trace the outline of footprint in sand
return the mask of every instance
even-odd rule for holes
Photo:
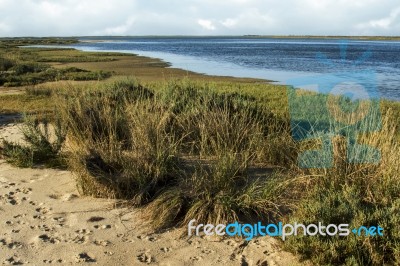
[[[106,240],[95,240],[93,243],[98,246],[103,246],[105,247],[111,244],[111,242]]]
[[[59,238],[50,236],[46,234],[43,234],[38,236],[38,239],[45,243],[57,244],[61,242],[61,240]]]
[[[23,192],[21,193],[28,195],[26,194],[31,194],[32,192],[32,188],[25,188],[25,187],[21,189],[17,189],[18,192]]]
[[[77,235],[76,234],[75,238],[74,238],[69,241],[66,242],[72,242],[78,244],[84,244],[88,242],[89,238],[87,236]]]
[[[38,203],[34,201],[29,201],[29,204],[33,206],[36,206]]]
[[[21,265],[25,263],[20,259],[15,254],[2,262],[4,263],[2,264],[9,265]]]
[[[61,263],[65,262],[61,259],[57,259],[59,260],[43,260],[43,263],[48,264],[57,263]]]
[[[14,192],[10,192],[0,197],[7,203],[5,204],[15,205],[19,205],[20,203],[19,199],[15,194]]]
[[[65,222],[65,218],[63,217],[53,217],[52,220],[59,223],[64,223]]]
[[[100,225],[102,226],[98,225],[97,225],[92,226],[96,229],[109,229],[113,226],[109,225]]]
[[[158,239],[154,236],[148,236],[138,235],[137,238],[141,240],[146,240],[152,242],[156,242]]]
[[[86,252],[82,252],[75,256],[75,262],[78,263],[92,262],[96,262],[96,260],[87,253]]]
[[[108,251],[104,251],[104,254],[110,256],[114,255],[114,252]]]
[[[35,211],[41,214],[45,214],[49,213],[52,209],[53,208],[42,207],[38,207],[40,208],[36,208]],[[40,205],[42,205],[41,203]]]
[[[16,183],[9,183],[7,187],[6,185],[5,188],[13,187],[16,186]]]
[[[12,217],[15,219],[17,219],[22,218],[27,216],[27,214],[19,214]]]
[[[38,229],[44,232],[48,232],[53,231],[56,229],[53,227],[49,227],[48,225],[45,224],[37,226]],[[35,229],[33,228],[31,227],[31,229]]]
[[[149,251],[147,251],[142,253],[137,256],[138,261],[140,261],[140,262],[149,264],[153,262],[155,262],[155,260],[153,256],[149,254]]]
[[[160,250],[165,253],[171,252],[173,250],[171,248],[167,247],[162,247]]]
[[[88,235],[93,233],[94,232],[88,229],[81,229],[74,231],[79,234],[81,234]]]
[[[190,260],[194,261],[198,261],[202,260],[202,257],[200,256],[194,256],[190,257]]]
[[[214,251],[209,249],[205,249],[201,251],[203,254],[208,254],[206,255],[213,253],[214,253]]]
[[[156,237],[152,236],[148,236],[146,239],[151,242],[156,242],[158,239]]]
[[[22,248],[23,246],[23,244],[19,242],[16,242],[10,239],[0,239],[0,245],[5,246],[10,249],[15,249]]]
[[[34,215],[33,218],[36,219],[40,220],[44,220],[47,218],[45,216],[39,215]]]
[[[22,197],[21,200],[22,201],[26,201],[30,200],[30,199],[26,197]]]
[[[43,207],[39,207],[34,210],[38,213],[32,217],[35,219],[44,220],[48,219],[47,218],[45,215],[51,212],[52,209],[51,208]],[[43,204],[38,204],[41,205]]]
[[[120,237],[122,242],[125,243],[134,243],[135,241],[136,240],[130,239],[124,235],[120,236],[117,235],[117,237]]]

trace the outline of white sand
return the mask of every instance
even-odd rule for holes
[[[97,199],[79,196],[71,172],[51,169],[21,169],[10,166],[4,160],[0,160],[0,263],[11,264],[45,265],[49,264],[72,265],[89,263],[95,265],[225,265],[300,265],[295,257],[279,248],[279,241],[269,237],[258,238],[248,242],[240,239],[192,237],[182,236],[183,229],[154,234],[141,223],[139,210],[124,208],[117,208],[115,200]],[[14,125],[3,125],[0,129],[0,137],[18,141],[18,127]]]

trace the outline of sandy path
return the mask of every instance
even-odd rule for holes
[[[64,265],[86,264],[101,265],[262,265],[299,265],[294,256],[280,250],[277,239],[263,237],[248,242],[227,238],[181,237],[183,230],[173,230],[159,234],[152,234],[142,223],[139,218],[139,212],[125,208],[116,208],[116,200],[95,199],[78,195],[71,172],[51,169],[20,169],[11,166],[0,159],[0,263],[16,265],[22,264],[35,265],[57,264]],[[16,132],[16,125],[0,127],[0,137],[8,136],[15,140]]]

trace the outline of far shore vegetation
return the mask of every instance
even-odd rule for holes
[[[352,226],[381,226],[386,230],[383,237],[360,236],[336,237],[292,237],[281,244],[284,248],[317,265],[400,265],[400,148],[399,144],[400,104],[392,101],[380,101],[382,121],[380,131],[359,136],[360,143],[376,147],[381,153],[381,162],[374,164],[353,164],[346,161],[347,145],[345,135],[332,138],[333,167],[329,168],[300,168],[297,163],[298,155],[304,151],[320,149],[321,141],[317,139],[300,142],[293,139],[286,86],[269,84],[266,80],[208,76],[172,68],[160,60],[119,53],[87,53],[71,49],[23,48],[18,46],[50,43],[63,44],[63,39],[0,39],[0,116],[22,114],[23,143],[2,142],[1,153],[4,159],[19,167],[50,167],[67,168],[75,173],[78,190],[84,195],[120,199],[135,207],[143,209],[143,219],[155,230],[186,226],[187,222],[193,219],[203,223],[248,222],[287,222],[336,224],[348,223]],[[302,102],[303,107],[318,116],[319,104],[326,102],[327,95],[319,94],[314,102]],[[316,117],[330,123],[329,117]],[[299,117],[299,121],[306,121],[309,117]],[[71,44],[75,39],[64,39]]]

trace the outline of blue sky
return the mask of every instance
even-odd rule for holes
[[[219,1],[203,0],[112,0],[0,0],[0,37],[21,36],[71,36],[94,35],[237,35],[250,34],[283,35],[291,34],[298,35],[400,35],[400,0],[394,0],[242,0]]]

